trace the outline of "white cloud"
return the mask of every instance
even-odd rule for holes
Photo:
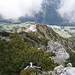
[[[42,4],[43,0],[0,0],[0,16],[1,14],[3,18],[8,19],[18,19],[20,17],[28,15],[29,16],[33,16],[33,13],[39,13],[37,12],[41,11]]]
[[[75,0],[60,0],[61,3],[60,4],[58,9],[57,10],[59,14],[60,14],[62,18],[64,18],[68,20],[75,21]]]

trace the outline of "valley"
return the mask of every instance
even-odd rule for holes
[[[60,26],[54,25],[56,26],[50,26],[53,30],[61,36],[65,38],[75,38],[75,26]]]

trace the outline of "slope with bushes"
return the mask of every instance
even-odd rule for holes
[[[0,75],[19,75],[20,71],[24,69],[28,64],[29,62],[33,62],[38,66],[42,67],[43,72],[44,71],[53,70],[56,65],[57,67],[57,65],[50,57],[54,56],[55,54],[51,52],[45,52],[47,51],[46,48],[42,49],[40,47],[44,45],[45,48],[47,46],[47,42],[51,40],[61,43],[67,50],[68,53],[70,53],[70,51],[74,51],[75,50],[74,46],[75,44],[74,40],[65,39],[61,37],[50,28],[45,25],[42,25],[38,24],[36,28],[37,28],[37,32],[30,32],[26,33],[28,32],[15,33],[11,34],[12,33],[6,33],[8,34],[4,36],[4,34],[7,34],[5,33],[0,33],[0,36],[9,37],[10,41],[2,40],[1,38],[0,43],[0,61],[1,59],[0,64]],[[74,58],[74,56],[72,56],[71,56],[69,60],[70,62],[71,58],[72,57]],[[72,59],[72,64],[73,62],[74,63],[73,61]]]

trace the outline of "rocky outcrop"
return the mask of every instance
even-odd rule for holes
[[[63,68],[65,67],[61,65],[54,68],[54,71],[56,75],[75,75],[75,67],[72,67],[72,65],[73,64],[69,63],[68,62],[67,67]]]
[[[0,40],[4,40],[8,42],[9,41],[10,41],[9,37],[6,37],[0,36]]]
[[[59,43],[57,42],[52,41],[48,41],[47,50],[48,51],[55,53],[55,56],[53,57],[51,57],[54,61],[60,64],[64,64],[65,60],[69,58],[69,54],[67,52],[65,47]]]

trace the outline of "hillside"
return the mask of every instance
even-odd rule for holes
[[[22,70],[27,66],[30,61],[35,62],[33,63],[38,65],[36,66],[41,66],[43,71],[46,71],[53,70],[55,66],[57,66],[56,62],[57,63],[60,64],[64,64],[68,62],[70,61],[73,65],[74,67],[75,65],[75,61],[73,60],[75,55],[75,53],[72,51],[75,51],[75,42],[74,40],[66,39],[65,39],[60,36],[54,31],[53,30],[52,28],[48,27],[45,25],[38,24],[36,25],[30,25],[25,27],[21,27],[22,29],[21,33],[20,31],[18,34],[16,30],[14,33],[0,32],[0,57],[1,55],[0,60],[1,60],[0,63],[1,64],[0,67],[1,68],[0,73],[2,75],[18,75],[20,72]],[[68,61],[66,62],[66,59]],[[35,29],[34,31],[32,30]]]
[[[48,26],[50,27],[57,33],[61,36],[65,38],[75,38],[75,26]]]

